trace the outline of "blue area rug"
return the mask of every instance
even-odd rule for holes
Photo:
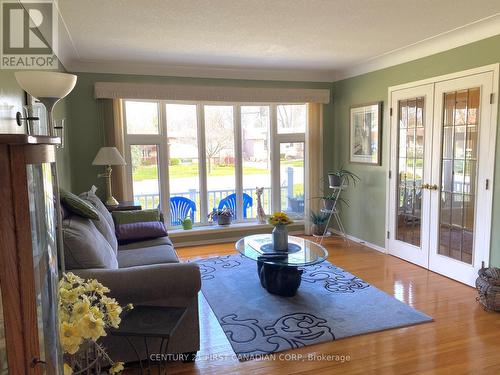
[[[357,277],[326,261],[318,265],[303,267],[302,282],[295,297],[282,297],[270,294],[260,285],[256,262],[241,255],[230,255],[226,256],[196,260],[200,267],[202,276],[202,291],[239,359],[243,360],[266,354],[287,350],[361,334],[417,324],[432,321],[432,318],[412,308],[374,287]]]

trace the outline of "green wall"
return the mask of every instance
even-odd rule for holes
[[[329,126],[325,128],[325,138],[331,141],[335,150],[333,158],[325,157],[325,168],[331,170],[343,166],[359,175],[362,181],[355,187],[344,194],[350,201],[350,206],[342,211],[342,218],[348,234],[371,243],[384,247],[386,227],[385,220],[388,159],[387,152],[389,134],[388,123],[388,87],[440,75],[500,62],[500,35],[410,62],[333,83],[333,127]],[[383,131],[382,166],[367,166],[349,163],[349,109],[351,105],[383,100],[384,119],[382,127]],[[500,227],[500,134],[497,139],[494,194],[492,247],[491,252],[491,263],[496,266],[500,266],[500,232],[494,229]]]
[[[93,167],[91,164],[100,147],[104,145],[105,141],[104,131],[98,107],[98,102],[94,97],[94,83],[99,82],[142,82],[180,84],[211,85],[246,87],[289,87],[312,88],[331,88],[331,83],[290,82],[272,81],[209,79],[174,77],[147,76],[112,74],[77,73],[78,77],[76,87],[68,97],[70,114],[69,130],[72,179],[73,192],[78,193],[88,190],[92,184],[97,186],[101,195],[104,194],[104,182],[96,176],[102,170],[98,167]],[[332,118],[331,105],[324,105],[325,127],[332,127]],[[329,159],[333,158],[332,150],[326,150]]]

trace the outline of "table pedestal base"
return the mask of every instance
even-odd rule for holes
[[[303,272],[296,267],[290,266],[283,266],[265,263],[257,260],[258,272],[262,287],[266,289],[269,293],[282,296],[289,297],[294,296],[301,283],[301,276]]]

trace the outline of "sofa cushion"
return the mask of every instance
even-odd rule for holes
[[[99,220],[93,221],[95,226],[111,246],[115,254],[116,254],[118,246],[118,242],[114,229],[114,225],[113,228],[109,225],[106,219],[98,209],[97,211],[99,218]]]
[[[118,268],[118,264],[115,252],[108,242],[95,226],[92,220],[75,215],[73,215],[63,221],[63,236],[65,263],[66,269],[76,269],[103,268],[114,269]]]
[[[99,220],[94,221],[95,226],[106,239],[110,244],[116,255],[118,244],[115,232],[115,227],[113,219],[111,214],[106,207],[102,202],[95,194],[96,189],[93,185],[90,191],[79,194],[79,197],[88,202],[95,207],[99,217]]]
[[[173,246],[172,242],[169,237],[160,237],[156,238],[147,240],[131,242],[126,244],[121,244],[117,247],[119,251],[123,250],[142,249],[147,247],[158,246],[164,245]]]
[[[115,228],[114,225],[113,217],[104,204],[100,199],[95,193],[97,189],[94,185],[90,190],[79,195],[79,197],[85,200],[90,202],[96,209],[96,210],[102,214],[114,233]]]
[[[161,246],[153,246],[140,249],[120,250],[117,255],[117,257],[119,268],[125,268],[137,266],[149,265],[167,263],[178,263],[179,260],[173,247],[166,245]]]
[[[64,190],[65,189],[60,189],[60,194],[61,200],[65,207],[73,213],[80,216],[85,218],[89,218],[95,220],[100,220],[97,211],[93,205],[72,193]]]

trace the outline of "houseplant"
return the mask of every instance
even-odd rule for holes
[[[59,283],[59,302],[58,306],[59,318],[59,335],[65,358],[64,371],[65,375],[75,373],[93,372],[100,373],[100,366],[103,361],[110,364],[109,374],[115,374],[123,371],[123,362],[114,362],[107,354],[104,348],[97,342],[99,338],[106,335],[106,329],[112,327],[117,329],[121,321],[120,315],[123,310],[116,300],[107,296],[110,290],[94,279],[85,280],[71,273],[64,273]],[[129,304],[124,309],[132,309],[133,305]]]
[[[328,173],[329,187],[341,187],[341,184],[349,185],[352,183],[354,187],[359,180],[360,182],[360,178],[352,172],[341,167],[340,169],[334,172]]]
[[[312,235],[321,236],[324,234],[326,225],[327,225],[328,220],[329,216],[327,213],[321,212],[316,212],[312,211],[310,216],[311,224],[312,222],[311,229]]]
[[[331,211],[334,207],[336,194],[335,193],[331,193],[320,197],[323,201],[324,208],[329,211]],[[337,199],[337,203],[335,208],[339,209],[341,204],[346,204],[344,205],[349,206],[349,200],[339,196]]]
[[[221,209],[216,209],[214,208],[212,212],[208,214],[208,219],[209,217],[210,222],[217,221],[218,225],[224,226],[225,225],[230,225],[233,216],[233,212],[230,208],[226,207]]]
[[[272,233],[273,248],[277,251],[284,251],[288,250],[288,231],[286,226],[294,222],[285,213],[281,212],[277,212],[272,215],[268,218],[268,223],[274,226]]]

